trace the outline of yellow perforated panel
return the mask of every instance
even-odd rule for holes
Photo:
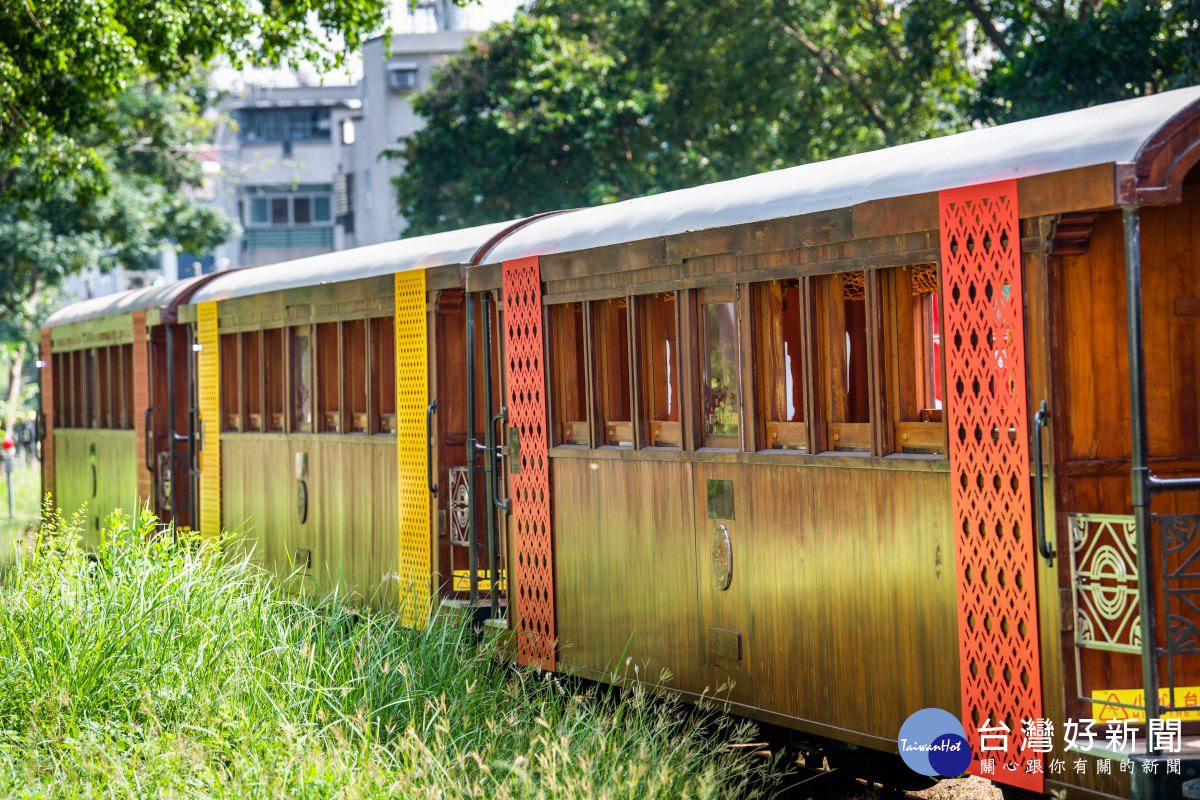
[[[425,414],[428,403],[425,277],[423,270],[395,274],[395,310],[398,476],[399,556],[398,573],[403,622],[408,627],[423,628],[427,622],[431,593],[431,554],[430,501],[427,485],[427,456],[425,436]]]
[[[200,533],[205,538],[217,536],[221,530],[220,420],[219,399],[220,375],[217,303],[213,301],[198,305],[197,324],[197,343],[202,347],[198,353],[197,376],[200,416],[203,433],[203,448],[200,453],[199,507]]]

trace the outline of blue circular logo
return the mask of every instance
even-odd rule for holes
[[[909,768],[920,774],[928,776],[957,777],[966,771],[972,761],[972,751],[965,737],[965,732],[960,720],[948,711],[936,708],[926,708],[912,714],[902,726],[898,738],[899,753]]]

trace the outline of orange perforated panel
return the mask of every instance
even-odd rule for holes
[[[518,472],[510,475],[510,493],[513,504],[515,564],[514,575],[518,628],[517,645],[519,662],[553,669],[555,665],[554,563],[546,418],[545,383],[540,268],[537,256],[505,262],[503,266],[504,318],[506,351],[509,425],[518,429],[520,451]]]
[[[41,410],[44,427],[44,436],[42,444],[42,490],[43,498],[46,493],[56,495],[55,485],[54,448],[54,382],[51,333],[50,329],[42,329],[41,336],[40,359],[43,365],[40,375],[41,381]]]
[[[135,429],[137,482],[137,496],[140,503],[153,503],[153,478],[150,471],[146,466],[146,417],[150,404],[149,349],[145,310],[132,312],[133,338],[132,350],[134,399],[133,424]]]
[[[1027,769],[1026,760],[1039,754],[1021,751],[1023,721],[1043,718],[1035,589],[1035,535],[1032,523],[1022,284],[1016,180],[940,192],[940,213],[948,394],[949,452],[955,532],[963,725],[974,749],[971,773],[980,774],[980,755],[996,761],[992,779],[1040,792],[1044,776]],[[980,728],[996,729],[1003,725],[1011,732],[989,732],[988,747],[1007,744],[1007,750],[981,752]]]

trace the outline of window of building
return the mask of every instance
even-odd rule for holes
[[[550,305],[547,310],[549,327],[548,332],[549,337],[555,425],[553,441],[554,445],[576,445],[585,446],[589,445],[587,402],[585,319],[582,302]]]
[[[289,212],[289,199],[285,197],[278,197],[270,199],[271,219],[271,225],[288,225],[290,221]]]
[[[700,297],[700,328],[701,378],[700,409],[702,416],[704,445],[708,447],[735,448],[739,446],[740,389],[737,318],[734,286],[702,290]]]
[[[868,355],[868,322],[865,272],[858,271],[826,276],[821,279],[821,318],[820,331],[825,356],[822,382],[826,408],[826,447],[830,450],[870,452],[871,446],[871,417],[869,383],[870,362]]]
[[[249,331],[241,334],[242,371],[240,376],[241,384],[241,394],[244,411],[244,431],[258,432],[263,430],[262,400],[263,390],[263,375],[261,369],[262,357],[262,334],[258,331]]]
[[[317,371],[316,375],[317,391],[317,417],[319,432],[339,433],[341,429],[340,404],[340,348],[339,322],[328,322],[315,325]]]
[[[266,227],[327,225],[332,223],[332,195],[329,191],[281,194],[252,197],[250,201],[250,218],[247,224],[251,227]]]
[[[893,425],[892,448],[897,452],[928,453],[946,453],[942,381],[937,265],[927,264],[887,270],[884,276],[888,305],[886,329],[890,352],[895,356],[887,390]]]
[[[765,282],[755,286],[754,306],[757,317],[755,358],[757,371],[758,405],[763,422],[761,430],[765,449],[808,450],[805,417],[805,353],[803,290],[800,278]]]
[[[293,209],[292,224],[296,225],[311,224],[313,219],[312,210],[312,197],[296,197],[292,199]]]
[[[263,341],[263,353],[265,408],[264,430],[271,432],[284,432],[285,409],[284,374],[284,332],[281,327],[262,331]]]
[[[360,319],[342,322],[342,370],[345,402],[344,417],[345,421],[344,432],[367,433],[369,423],[367,409],[367,381],[366,320]]]
[[[677,296],[672,291],[638,298],[640,353],[640,374],[647,447],[681,447],[680,400],[678,388],[679,361],[676,314]]]
[[[373,403],[377,419],[373,427],[373,432],[383,434],[396,434],[396,375],[395,320],[390,316],[370,320],[371,338],[371,379]]]
[[[228,333],[219,336],[220,360],[220,399],[221,417],[220,426],[222,431],[240,431],[242,427],[241,398],[240,385],[242,378],[242,369],[239,344],[240,334]]]
[[[402,93],[411,91],[417,88],[418,82],[418,66],[414,64],[390,66],[388,70],[389,76],[389,86],[393,91]]]
[[[312,408],[313,404],[313,387],[311,337],[311,332],[308,326],[295,326],[290,329],[290,345],[293,411],[293,423],[292,430],[309,432],[313,430]]]
[[[354,120],[350,118],[344,118],[341,122],[342,143],[346,145],[351,145],[355,143],[356,139],[356,129]]]
[[[630,411],[629,352],[629,338],[626,297],[597,301],[592,304],[594,320],[596,366],[595,383],[601,443],[612,446],[632,446],[632,419]]]
[[[331,130],[331,110],[327,108],[294,108],[286,109],[273,108],[269,109],[244,109],[239,112],[239,137],[244,141],[257,142],[329,140]]]

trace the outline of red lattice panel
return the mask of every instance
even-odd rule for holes
[[[42,329],[41,334],[40,360],[44,363],[40,373],[41,383],[41,412],[44,429],[44,436],[42,444],[42,487],[43,499],[46,492],[56,496],[55,480],[54,439],[54,380],[51,333],[50,329]]]
[[[510,492],[513,502],[515,565],[514,583],[516,596],[518,628],[517,644],[519,661],[553,670],[555,665],[555,638],[554,570],[545,392],[544,352],[539,258],[531,257],[503,263],[504,318],[506,347],[509,425],[518,428],[520,451],[519,472],[510,475]]]
[[[945,324],[952,501],[955,527],[963,725],[975,751],[970,772],[980,774],[980,755],[995,760],[994,780],[1042,792],[1044,775],[1025,772],[1026,762],[1040,754],[1022,750],[1022,721],[1042,718],[1041,686],[1035,583],[1035,534],[1032,523],[1022,284],[1016,180],[945,191],[940,193],[941,253]],[[1008,726],[1007,751],[980,752],[980,727]],[[1002,740],[989,738],[989,746]]]
[[[146,413],[150,406],[149,353],[145,310],[132,312],[133,340],[132,350],[133,356],[134,416],[133,421],[135,432],[135,461],[137,472],[137,496],[140,503],[152,502],[153,496],[153,478],[146,466]]]

